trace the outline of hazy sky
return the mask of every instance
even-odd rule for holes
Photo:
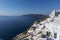
[[[54,9],[60,9],[60,0],[0,0],[0,15],[15,16],[18,15],[30,14],[34,13],[36,14],[39,13],[37,14],[42,13],[48,14],[49,13]]]

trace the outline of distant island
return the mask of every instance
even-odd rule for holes
[[[21,15],[24,16],[36,18],[41,18],[39,19],[44,18],[49,16],[45,14],[44,14],[29,14],[25,15]]]

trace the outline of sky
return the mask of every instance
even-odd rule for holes
[[[52,10],[55,10],[53,9],[59,10],[60,8],[60,0],[0,0],[0,15],[11,16],[17,16],[29,14],[50,14]]]

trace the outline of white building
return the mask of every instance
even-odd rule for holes
[[[35,37],[34,38],[34,40],[37,40],[35,39],[40,40],[47,40],[47,34],[45,33],[50,32],[51,34],[51,36],[49,36],[53,39],[50,40],[60,40],[60,10],[53,10],[51,14],[50,15],[49,14],[50,18],[48,18],[40,23],[42,23],[42,25],[36,25],[37,26],[39,27],[36,27],[35,33],[36,31],[35,35],[36,33],[36,35],[31,38]],[[45,34],[45,38],[41,37],[41,35],[43,34],[44,36]],[[42,34],[40,34],[38,34],[41,30],[42,32]],[[31,30],[28,30],[29,34],[30,32],[29,31]],[[36,26],[35,25],[34,23],[33,26]],[[45,26],[45,27],[44,28],[44,26]]]

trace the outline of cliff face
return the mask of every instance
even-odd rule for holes
[[[12,39],[15,40],[21,40],[27,36],[29,36],[27,31],[29,30],[29,29],[17,35]],[[39,23],[39,22],[44,20],[50,16],[46,15],[37,15],[39,14],[35,15],[37,14],[33,15],[32,14],[30,15],[23,15],[26,16],[30,16],[39,18],[39,16],[42,17],[44,18],[42,18],[37,20],[33,23]],[[33,27],[32,24],[30,28]]]
[[[25,31],[21,33],[15,36],[17,37],[13,38],[13,40],[20,40],[25,37],[27,36],[27,31]]]

